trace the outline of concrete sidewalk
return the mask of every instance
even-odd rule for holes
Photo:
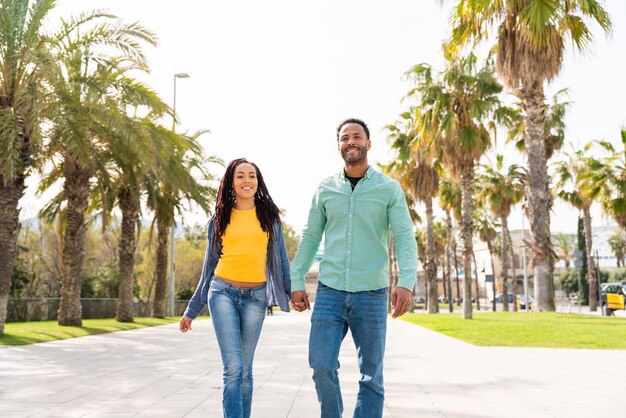
[[[221,363],[210,320],[194,321],[194,331],[185,335],[178,332],[176,324],[18,347],[0,347],[0,417],[221,417]],[[385,367],[386,397],[385,417],[495,417],[593,417],[604,418],[625,416],[623,391],[626,386],[626,351],[501,348],[476,347],[399,320],[390,320]],[[306,357],[310,313],[278,313],[267,318],[255,358],[255,390],[252,418],[319,417],[319,410]],[[357,388],[358,373],[352,340],[348,337],[342,346],[340,377],[342,382],[346,417],[352,416]]]

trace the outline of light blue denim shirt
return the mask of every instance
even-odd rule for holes
[[[276,222],[273,227],[272,236],[268,243],[266,275],[267,279],[266,286],[267,306],[279,306],[282,311],[289,312],[289,301],[291,293],[291,287],[289,261],[286,250],[281,222]],[[208,226],[207,245],[204,263],[200,279],[195,291],[186,308],[184,315],[193,319],[197,317],[208,301],[208,293],[213,275],[221,254],[222,244],[215,239],[215,229],[214,218],[210,219]]]
[[[416,279],[417,265],[417,245],[403,190],[395,180],[369,167],[366,173],[353,190],[343,171],[322,181],[313,197],[306,226],[303,231],[298,251],[292,263],[292,291],[304,290],[305,279],[324,234],[324,252],[319,268],[319,280],[324,284],[335,289],[352,292],[381,289],[388,286],[388,253],[390,237],[389,226],[393,233],[399,268],[398,286],[412,290]]]

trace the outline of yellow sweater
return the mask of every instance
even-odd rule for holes
[[[215,276],[235,281],[261,283],[266,281],[266,264],[268,241],[269,237],[267,233],[263,231],[257,218],[255,209],[245,210],[239,210],[232,208],[230,220],[222,237],[222,253],[214,272]]]

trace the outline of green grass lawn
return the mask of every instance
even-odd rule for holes
[[[82,321],[83,327],[67,326],[59,326],[56,321],[23,322],[9,323],[5,324],[4,334],[0,334],[0,346],[5,345],[23,345],[91,335],[124,330],[140,328],[161,325],[178,322],[179,317],[169,317],[161,319],[159,318],[135,318],[133,323],[124,323],[116,322],[114,318],[106,319],[86,319]]]
[[[402,318],[407,321],[478,346],[542,347],[562,348],[626,349],[626,318],[612,317],[599,317],[587,315],[554,313],[550,312],[532,313],[516,312],[474,312],[472,320],[463,320],[460,313],[431,315],[406,313]]]

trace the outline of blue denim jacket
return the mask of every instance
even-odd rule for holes
[[[279,306],[282,311],[289,312],[289,301],[291,293],[290,267],[284,240],[282,225],[280,221],[274,224],[272,238],[268,241],[266,275],[267,279],[266,290],[267,306]],[[209,287],[222,250],[222,244],[215,239],[215,227],[214,218],[211,218],[208,227],[207,248],[201,276],[194,293],[187,306],[184,315],[190,318],[195,319],[207,303]]]

